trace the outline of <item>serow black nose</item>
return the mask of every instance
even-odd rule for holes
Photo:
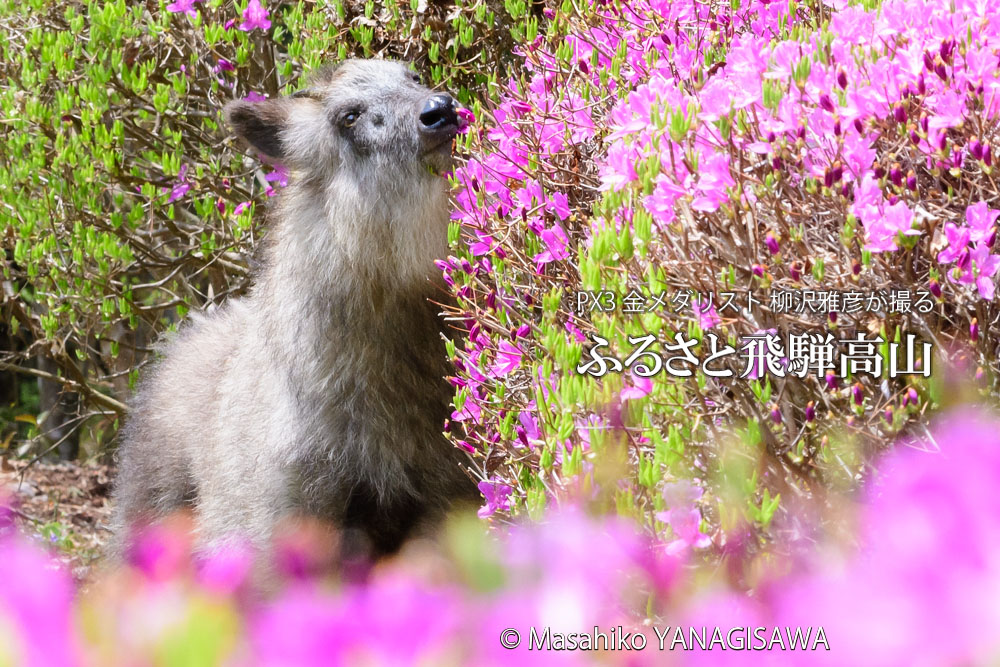
[[[442,129],[450,125],[458,126],[458,117],[454,105],[453,99],[447,95],[435,95],[428,100],[424,106],[420,114],[419,119],[423,129],[432,131]]]

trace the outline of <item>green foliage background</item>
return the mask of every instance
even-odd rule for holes
[[[126,410],[125,401],[157,336],[193,309],[205,309],[247,288],[253,248],[265,230],[266,166],[243,154],[222,123],[220,111],[225,102],[254,92],[274,97],[300,88],[302,75],[326,61],[352,57],[385,57],[409,60],[434,85],[451,91],[466,105],[488,97],[512,59],[512,47],[537,29],[539,11],[521,0],[487,1],[265,2],[273,24],[269,31],[237,29],[247,2],[208,1],[196,4],[197,16],[168,12],[166,2],[34,2],[0,2],[0,236],[3,276],[0,327],[0,443],[41,452],[33,414],[43,421],[52,405],[37,405],[34,377],[48,378],[61,391],[82,398],[73,415],[53,415],[74,427],[85,426],[95,444],[106,442]],[[174,203],[167,200],[182,173],[190,189]]]

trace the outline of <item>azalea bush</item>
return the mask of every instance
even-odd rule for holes
[[[480,460],[485,516],[538,516],[571,498],[637,521],[652,537],[708,547],[705,557],[728,559],[736,580],[753,579],[754,562],[783,531],[800,531],[793,504],[865,482],[875,455],[953,398],[952,379],[968,377],[976,395],[996,393],[997,348],[995,288],[1000,267],[995,235],[1000,206],[992,172],[998,110],[1000,34],[984,5],[945,2],[739,2],[671,3],[641,1],[553,7],[547,31],[519,50],[525,69],[504,82],[499,105],[477,122],[467,139],[468,162],[455,173],[457,209],[452,230],[454,254],[439,264],[459,300],[454,319],[467,324],[467,340],[454,345],[456,399],[449,429],[455,442]],[[675,484],[688,481],[699,489],[698,514],[674,521]]]
[[[992,664],[1000,654],[995,589],[1000,583],[1000,502],[992,491],[1000,472],[1000,421],[990,414],[964,409],[949,414],[928,436],[907,440],[880,461],[881,474],[866,488],[859,505],[850,494],[833,494],[824,502],[798,510],[808,530],[782,538],[786,555],[768,563],[752,596],[731,585],[722,571],[692,557],[692,548],[673,549],[621,519],[595,518],[571,507],[492,536],[469,522],[453,525],[437,550],[421,545],[371,571],[324,578],[309,574],[309,563],[324,559],[306,537],[293,535],[278,547],[277,581],[264,596],[256,589],[248,553],[237,550],[191,559],[186,531],[165,525],[144,534],[129,567],[99,575],[81,594],[46,552],[6,524],[0,542],[0,561],[11,576],[0,577],[0,664],[58,666],[124,664],[193,665],[295,665],[716,664],[734,661],[785,665]],[[689,499],[671,512],[695,511],[690,487],[673,490]],[[813,519],[821,513],[837,517],[824,527]]]
[[[0,2],[0,191],[0,237],[3,278],[0,370],[7,386],[13,377],[50,382],[54,392],[80,397],[79,406],[47,417],[53,406],[3,392],[22,421],[0,423],[0,442],[38,454],[36,436],[65,425],[69,433],[84,424],[98,446],[113,434],[139,370],[157,337],[192,310],[204,310],[247,288],[252,251],[266,231],[266,202],[286,180],[285,173],[243,154],[222,122],[221,107],[234,98],[260,99],[293,92],[304,85],[303,76],[323,63],[350,57],[385,57],[411,61],[429,85],[449,90],[465,103],[479,97],[513,60],[510,47],[539,22],[525,2],[336,1],[327,3],[197,0],[121,2]]]

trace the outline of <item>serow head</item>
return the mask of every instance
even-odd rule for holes
[[[379,182],[385,187],[398,187],[400,178],[413,174],[439,173],[451,168],[452,141],[463,123],[459,116],[457,104],[449,94],[433,91],[421,84],[419,76],[403,63],[379,60],[348,60],[336,66],[322,68],[311,77],[308,87],[289,96],[256,102],[241,100],[229,103],[225,109],[226,119],[239,135],[267,158],[299,171],[309,180],[346,174]]]

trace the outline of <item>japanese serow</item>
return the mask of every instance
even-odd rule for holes
[[[257,102],[234,101],[225,108],[226,121],[257,151],[289,168],[290,180],[280,199],[250,292],[184,324],[141,383],[122,434],[119,473],[114,495],[114,550],[122,556],[130,529],[186,508],[193,513],[197,544],[211,549],[235,537],[266,548],[278,524],[289,517],[315,517],[328,522],[373,556],[395,552],[409,535],[431,527],[458,502],[476,498],[464,453],[448,443],[442,432],[452,391],[444,378],[450,372],[442,337],[440,274],[432,260],[446,255],[449,212],[446,180],[439,174],[450,167],[452,142],[461,122],[453,99],[430,90],[403,63],[353,60],[317,72],[308,88],[288,97]]]

